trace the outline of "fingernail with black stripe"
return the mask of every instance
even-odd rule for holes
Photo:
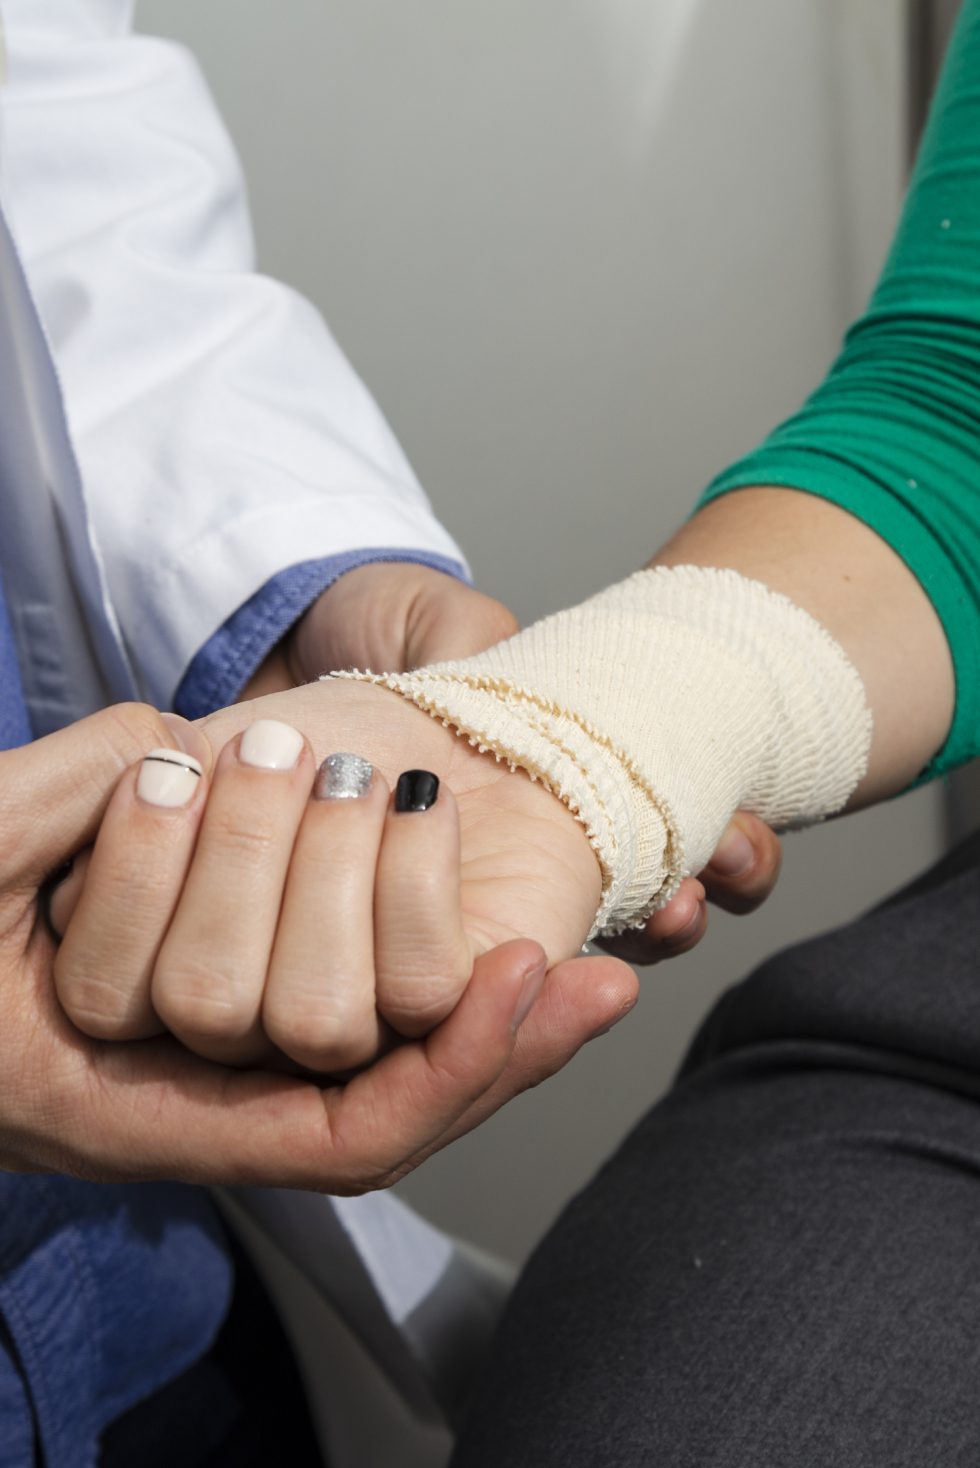
[[[411,770],[401,774],[397,782],[395,794],[395,811],[400,813],[425,811],[435,804],[438,795],[439,781],[435,774],[424,770]]]
[[[202,765],[192,755],[165,747],[151,750],[143,759],[137,780],[136,793],[145,803],[160,807],[179,807],[187,805],[193,797],[203,773]]]

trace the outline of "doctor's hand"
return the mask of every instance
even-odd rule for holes
[[[80,1033],[65,1016],[53,989],[54,942],[41,913],[41,892],[64,860],[93,839],[121,773],[152,749],[188,744],[207,768],[210,758],[206,742],[143,706],[124,704],[23,749],[0,753],[0,1058],[4,1079],[0,1100],[0,1166],[14,1171],[59,1171],[103,1181],[168,1177],[209,1184],[295,1186],[352,1194],[391,1183],[436,1149],[566,1063],[583,1043],[615,1022],[635,999],[635,980],[625,965],[603,957],[558,966],[545,976],[542,951],[534,943],[518,942],[485,955],[454,1014],[421,1043],[406,1044],[345,1086],[322,1087],[284,1075],[233,1071],[197,1058],[168,1036],[123,1045],[96,1041]],[[106,934],[106,955],[111,954],[113,934]]]
[[[246,700],[315,680],[323,673],[352,668],[402,672],[430,662],[469,655],[494,645],[518,630],[517,620],[503,604],[455,578],[431,568],[404,562],[379,562],[357,567],[338,578],[313,604],[270,655],[243,691]]]

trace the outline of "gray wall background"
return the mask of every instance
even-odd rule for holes
[[[143,0],[140,28],[186,41],[200,58],[243,156],[251,187],[262,266],[311,295],[388,412],[439,512],[469,553],[479,585],[508,601],[523,620],[567,604],[637,567],[682,519],[707,479],[790,410],[818,380],[873,283],[897,215],[906,158],[905,7],[896,0],[376,0],[207,0]],[[561,1205],[666,1085],[693,1028],[717,992],[778,946],[847,919],[926,864],[940,849],[943,828],[938,792],[931,790],[788,841],[781,889],[762,913],[743,920],[714,915],[710,937],[693,955],[646,973],[640,1008],[554,1081],[525,1097],[407,1181],[401,1191],[437,1222],[516,1259],[523,1256]]]

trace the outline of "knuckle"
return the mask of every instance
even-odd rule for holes
[[[398,982],[379,990],[378,1010],[398,1033],[407,1037],[416,1037],[427,1033],[443,1020],[453,1009],[459,997],[458,987],[436,981],[422,987]]]
[[[253,811],[247,820],[244,811],[232,810],[219,813],[213,817],[209,834],[220,844],[224,858],[234,861],[240,868],[256,868],[262,866],[276,846],[277,833],[272,821],[263,818]]]
[[[79,1002],[63,1002],[62,1006],[66,1015],[76,1029],[93,1040],[120,1041],[138,1038],[138,1030],[127,1022],[124,1016],[111,1013],[80,1000]]]
[[[237,985],[214,969],[183,966],[160,968],[154,976],[152,986],[152,1003],[159,1017],[177,1035],[195,1037],[203,1041],[231,1041],[244,1039],[254,1024],[254,1007],[246,995],[236,992]]]
[[[141,1027],[142,1007],[132,989],[83,968],[77,968],[62,959],[62,950],[56,954],[53,973],[56,993],[62,1009],[78,1030],[93,1038],[111,1040],[133,1038]]]
[[[361,1018],[360,1008],[338,996],[335,1004],[327,1004],[313,999],[307,994],[274,995],[267,995],[263,1008],[263,1025],[270,1040],[295,1058],[299,1050],[309,1054],[331,1054],[348,1043]]]
[[[423,929],[412,935],[403,928],[396,949],[382,954],[379,964],[379,984],[410,986],[421,1002],[427,1002],[429,998],[443,995],[448,990],[457,991],[463,987],[470,976],[472,964],[468,941],[463,934],[428,933]]]
[[[471,973],[471,957],[467,940],[462,934],[433,936],[420,932],[411,938],[399,925],[399,941],[396,948],[379,952],[377,971],[378,1008],[385,1018],[403,1035],[414,1036],[426,1033],[443,1020],[454,1008],[465,988]]]
[[[354,1064],[366,1058],[366,1016],[357,1006],[342,1003],[334,1007],[297,998],[266,1001],[263,1010],[263,1026],[270,1040],[294,1060],[313,1069],[326,1069]]]

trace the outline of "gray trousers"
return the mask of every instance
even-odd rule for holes
[[[977,1468],[980,1463],[980,833],[907,890],[857,923],[777,955],[722,998],[701,1029],[672,1092],[650,1112],[542,1242],[517,1287],[452,1464],[456,1468]]]

